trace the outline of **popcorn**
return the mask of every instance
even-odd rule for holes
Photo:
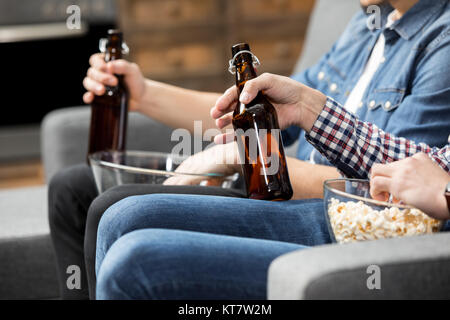
[[[378,211],[365,204],[361,201],[357,202],[352,201],[346,202],[342,202],[335,198],[331,198],[328,210],[331,225],[338,243],[346,243],[360,241],[406,236],[410,236],[438,232],[441,225],[441,221],[431,218],[421,211],[415,208],[407,209],[402,209],[395,207],[391,207]]]

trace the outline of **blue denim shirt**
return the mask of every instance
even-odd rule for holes
[[[371,122],[387,132],[419,142],[424,142],[431,146],[443,147],[446,143],[450,132],[450,6],[448,0],[421,0],[389,29],[368,28],[367,20],[373,18],[368,16],[362,11],[354,16],[344,32],[328,53],[314,66],[301,73],[294,75],[293,79],[319,90],[343,105],[361,75],[379,35],[383,32],[386,40],[385,47],[385,61],[380,65],[366,91],[356,113],[361,120]],[[308,144],[301,129],[296,126],[283,131],[283,140],[286,146],[292,144],[296,139],[300,139],[297,157],[302,160],[313,159],[315,163],[330,165],[327,160],[317,152],[313,152],[313,147]],[[385,25],[388,14],[394,9],[389,6],[383,6],[381,12],[381,26]]]

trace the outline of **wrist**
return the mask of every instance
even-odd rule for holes
[[[327,98],[324,94],[319,91],[304,85],[302,85],[300,90],[299,113],[298,125],[307,132],[311,130],[318,117],[326,104]]]
[[[431,207],[430,208],[430,212],[433,212],[433,217],[440,220],[446,220],[450,219],[450,214],[446,194],[446,189],[443,185],[439,183],[439,184],[435,185],[435,187],[433,190],[433,195],[435,196],[431,196],[428,198],[432,200],[429,203]]]
[[[440,220],[448,220],[450,219],[450,215],[447,202],[445,195],[446,194],[440,194],[440,196],[435,197],[434,208],[436,208],[435,218],[439,219]]]
[[[156,101],[155,97],[156,97],[154,94],[157,82],[148,79],[144,79],[143,85],[142,92],[139,99],[134,100],[134,110],[144,114],[150,115],[151,111],[151,110],[156,108]]]

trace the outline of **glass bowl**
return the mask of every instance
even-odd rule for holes
[[[370,182],[367,180],[349,179],[333,179],[324,182],[324,198],[325,214],[330,234],[334,242],[343,243],[406,236],[418,235],[432,233],[440,231],[444,225],[443,221],[436,220],[431,218],[421,211],[413,207],[407,205],[375,200],[370,197]]]
[[[184,177],[195,178],[195,182],[191,185],[210,186],[218,186],[224,188],[230,188],[234,187],[239,177],[239,174],[228,176],[213,173],[203,174],[195,174],[176,172],[174,171],[185,158],[178,156],[166,153],[139,151],[127,151],[123,152],[113,151],[101,151],[87,156],[91,166],[98,191],[101,193],[112,187],[125,184],[164,184],[168,178],[175,177]]]

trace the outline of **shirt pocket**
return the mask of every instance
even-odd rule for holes
[[[395,110],[399,106],[403,100],[405,95],[405,89],[389,88],[380,88],[372,91],[372,92],[367,98],[367,106],[369,110],[375,110],[381,107],[384,111],[389,112]]]
[[[338,68],[332,62],[326,61],[323,65],[317,74],[317,79],[318,87],[316,88],[326,95],[330,96],[335,97],[341,93],[343,89],[344,82],[346,79],[346,75]]]

